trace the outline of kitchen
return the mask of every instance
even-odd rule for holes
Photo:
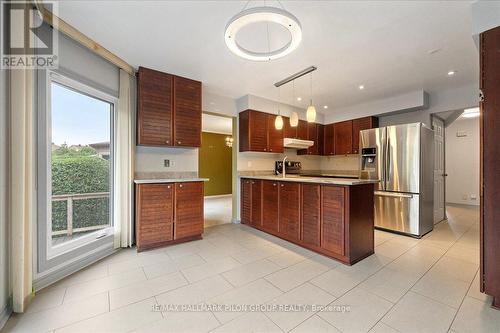
[[[36,1],[32,15],[41,20],[36,32],[41,41],[54,40],[57,67],[2,69],[1,184],[7,195],[0,196],[1,275],[0,325],[5,332],[57,331],[190,332],[497,332],[500,327],[500,274],[496,250],[499,244],[495,185],[498,181],[496,134],[498,88],[495,55],[498,50],[499,1],[455,2],[416,2],[257,1],[125,2]],[[221,145],[231,163],[225,170],[231,189],[216,221],[207,222],[205,215],[210,201],[204,189],[218,179],[201,175],[199,164],[207,116],[227,119]],[[476,159],[457,174],[474,176],[469,189],[447,183],[448,140],[453,142],[453,162],[463,158]],[[12,12],[3,28],[10,32],[17,16]],[[462,201],[448,202],[450,187]],[[478,117],[476,123],[453,123],[470,117]],[[30,9],[9,3],[6,10]],[[481,161],[480,173],[469,169]],[[203,162],[210,164],[209,145]],[[466,137],[470,145],[459,152]]]

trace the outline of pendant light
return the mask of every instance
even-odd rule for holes
[[[275,126],[276,130],[280,130],[283,128],[284,122],[283,124],[283,119],[281,115],[280,106],[281,90],[280,86],[278,92],[279,93],[278,102],[278,115],[275,119]]]
[[[306,112],[306,118],[309,123],[314,122],[316,119],[316,109],[313,104],[312,99],[312,72],[310,75],[310,104]]]
[[[293,111],[292,112],[290,118],[290,126],[293,127],[297,127],[299,122],[299,120],[297,112]],[[295,80],[292,81],[293,97],[292,104],[295,104]]]

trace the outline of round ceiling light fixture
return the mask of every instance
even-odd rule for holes
[[[289,54],[297,48],[302,39],[302,30],[301,25],[297,18],[286,10],[275,7],[263,6],[265,7],[254,7],[243,10],[232,18],[228,23],[225,30],[225,42],[230,51],[243,58],[254,61],[268,61],[280,58]],[[274,23],[282,26],[290,33],[290,40],[283,46],[277,49],[272,50],[269,48],[267,52],[257,52],[243,47],[237,40],[237,33],[244,27],[259,22]],[[270,45],[269,38],[269,29],[267,29],[267,37],[268,45]]]

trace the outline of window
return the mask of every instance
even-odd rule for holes
[[[112,97],[53,72],[49,77],[47,93],[48,103],[47,112],[47,142],[51,147],[45,147],[47,154],[47,185],[46,192],[49,206],[47,210],[47,259],[81,246],[112,233],[113,227],[112,211],[113,195],[113,126],[115,102]]]

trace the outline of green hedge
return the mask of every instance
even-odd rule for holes
[[[64,145],[52,153],[52,194],[55,195],[110,192],[110,176],[109,161],[99,157],[94,149],[90,147],[76,148],[71,148]],[[105,225],[109,223],[109,198],[94,198],[96,199],[76,200],[73,201],[73,229],[89,226],[100,225]],[[67,230],[67,201],[52,201],[52,231]]]

